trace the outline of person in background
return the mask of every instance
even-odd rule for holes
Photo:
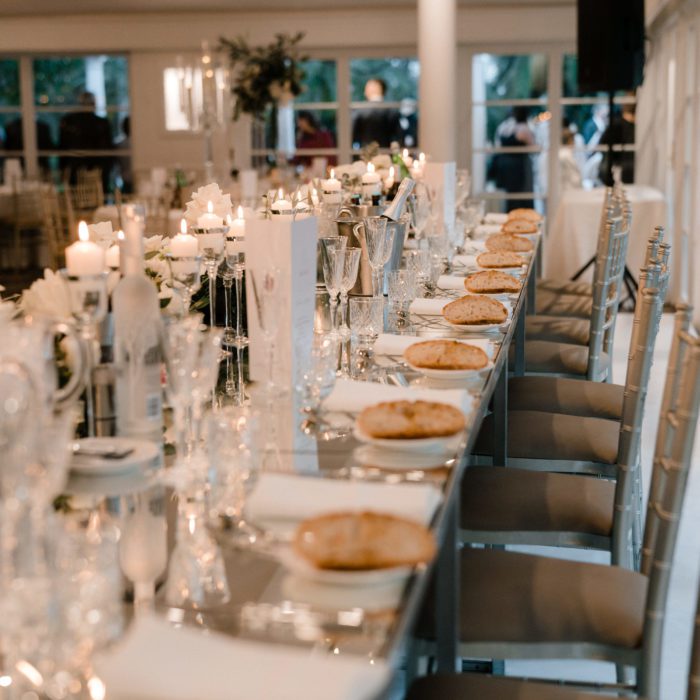
[[[635,144],[635,104],[622,104],[621,114],[614,114],[610,124],[603,134],[600,139],[600,145],[619,144],[626,145]],[[622,183],[629,184],[634,182],[634,168],[635,160],[633,151],[620,151],[612,150],[612,166],[621,166]],[[613,182],[610,172],[611,166],[609,152],[604,151],[600,169],[600,178],[606,186],[612,186]]]
[[[591,114],[582,127],[582,136],[587,146],[591,149],[598,145],[601,137],[608,125],[609,115],[609,108],[607,104],[597,104],[592,107]]]
[[[122,155],[117,158],[122,185],[122,192],[126,194],[130,194],[134,192],[133,185],[133,174],[131,166],[131,157]],[[130,129],[130,116],[125,116],[122,122],[121,127],[124,136],[116,145],[118,149],[128,150],[131,148]]]
[[[60,149],[66,151],[74,150],[78,151],[87,150],[111,150],[113,146],[113,139],[110,124],[108,120],[95,114],[95,98],[93,93],[85,91],[80,94],[78,102],[86,111],[72,112],[64,116],[60,121],[59,145]],[[102,156],[94,157],[82,155],[73,157],[61,157],[60,168],[65,174],[69,182],[76,183],[78,171],[97,168],[101,170],[104,190],[108,191],[111,168],[113,164],[113,158],[109,156]]]
[[[353,148],[357,149],[376,141],[380,147],[388,148],[392,141],[400,141],[402,134],[398,110],[386,108],[366,108],[357,113],[354,119],[352,136]],[[384,101],[386,90],[386,84],[384,80],[376,76],[367,80],[364,89],[365,99],[371,103],[380,103]]]
[[[306,110],[302,110],[297,113],[296,124],[297,129],[296,144],[296,149],[331,149],[335,148],[335,140],[332,133],[321,126],[313,113]],[[313,159],[313,155],[299,155],[293,160],[297,164],[307,166],[311,165]],[[326,155],[328,164],[333,165],[337,164],[337,159],[331,155]]]
[[[489,166],[488,179],[494,181],[497,188],[510,193],[532,192],[534,185],[533,170],[531,156],[527,153],[499,153],[494,155]],[[528,123],[529,113],[527,107],[518,106],[513,108],[510,115],[497,127],[495,135],[495,146],[500,147],[511,147],[532,146],[536,144],[535,136]],[[534,207],[533,199],[510,199],[505,201],[506,211],[520,207]]]
[[[563,190],[582,187],[582,175],[574,152],[575,146],[575,132],[567,126],[564,126],[562,130],[562,144],[559,150],[560,183]]]

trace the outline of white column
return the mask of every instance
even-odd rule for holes
[[[456,34],[457,7],[456,0],[418,0],[418,54],[420,65],[419,98],[419,148],[427,153],[434,162],[448,162],[456,160],[456,77],[457,49]]]

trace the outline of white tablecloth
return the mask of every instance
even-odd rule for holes
[[[595,254],[598,231],[604,198],[605,188],[597,188],[592,190],[570,189],[563,193],[544,245],[544,276],[550,279],[567,280]],[[627,185],[625,188],[632,207],[632,225],[627,256],[627,265],[636,278],[643,263],[647,241],[656,225],[666,226],[666,203],[663,195],[659,190],[643,185]]]

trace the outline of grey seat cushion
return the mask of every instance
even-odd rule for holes
[[[616,463],[618,447],[620,425],[618,421],[537,411],[524,410],[522,411],[508,411],[508,436],[507,453],[510,458],[596,462],[612,465]],[[474,454],[487,455],[492,453],[493,437],[493,416],[486,416],[475,445]]]
[[[592,297],[577,295],[572,295],[562,294],[545,290],[538,290],[536,295],[535,310],[537,314],[556,316],[578,317],[579,318],[590,319],[592,312]]]
[[[581,692],[549,683],[541,683],[513,678],[498,677],[475,673],[447,675],[434,675],[421,678],[413,683],[405,700],[601,700],[601,695]]]
[[[592,284],[580,281],[561,281],[557,280],[539,279],[536,284],[537,290],[544,290],[560,294],[592,296]]]
[[[573,532],[604,536],[611,536],[615,488],[614,482],[593,477],[545,472],[537,472],[514,468],[471,466],[464,474],[461,489],[461,528],[469,530],[549,532]]]
[[[546,340],[587,346],[590,338],[590,322],[584,319],[541,315],[528,315],[525,320],[526,340]]]
[[[536,556],[500,550],[467,548],[461,551],[460,638],[463,642],[558,642],[565,643],[589,642],[634,649],[641,644],[647,579],[643,574],[619,567]]]
[[[532,340],[525,343],[525,371],[532,373],[539,373],[580,376],[582,378],[587,378],[588,354],[588,346],[542,340]],[[607,367],[608,359],[606,353],[601,353],[601,367]]]
[[[510,410],[532,410],[602,418],[613,420],[621,420],[624,391],[624,386],[620,385],[569,378],[550,376],[511,377],[508,384],[508,405]]]

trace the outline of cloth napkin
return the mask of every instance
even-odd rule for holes
[[[415,314],[441,316],[442,314],[442,309],[453,299],[417,298],[410,304],[409,311]]]
[[[459,276],[441,275],[438,280],[437,287],[443,290],[451,290],[466,291],[464,285],[465,281],[465,277]]]
[[[374,345],[374,353],[381,355],[400,355],[410,346],[421,341],[432,340],[432,338],[408,335],[380,334]],[[495,350],[493,342],[487,339],[471,339],[467,341],[459,341],[466,344],[479,347],[486,352],[489,357],[493,357]]]
[[[475,228],[474,235],[478,237],[486,237],[491,234],[502,233],[502,224],[480,224]]]
[[[477,255],[472,254],[461,255],[455,255],[453,259],[453,265],[459,265],[470,268],[474,268],[477,267],[476,259]]]
[[[505,223],[508,219],[508,215],[503,213],[487,213],[484,218],[484,224],[501,224]]]
[[[256,486],[247,503],[247,512],[252,521],[278,520],[297,521],[327,513],[354,510],[371,510],[388,513],[428,525],[442,499],[441,493],[434,485],[410,483],[397,484],[329,479],[296,475],[264,473],[260,477]]]
[[[406,400],[410,401],[421,400],[439,402],[453,405],[468,414],[472,406],[472,397],[467,391],[454,389],[446,390],[398,386],[369,382],[341,379],[336,382],[333,392],[324,400],[323,408],[328,411],[342,411],[354,413],[358,413],[367,407],[380,402]]]
[[[314,652],[296,647],[249,642],[185,627],[176,629],[164,620],[151,615],[137,619],[121,644],[99,658],[96,663],[97,674],[105,683],[109,700],[297,700],[300,696],[308,700],[368,700],[375,697],[389,683],[390,671],[380,659],[370,665],[366,658]]]

